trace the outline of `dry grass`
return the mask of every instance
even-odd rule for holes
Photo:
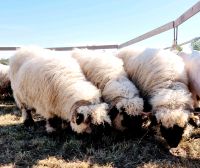
[[[169,151],[162,141],[155,139],[152,135],[146,134],[137,138],[130,136],[120,134],[113,131],[109,134],[97,135],[85,135],[79,136],[67,130],[58,136],[52,137],[45,133],[44,121],[37,118],[36,127],[29,129],[25,128],[21,122],[20,117],[20,113],[13,104],[4,104],[6,103],[0,105],[0,167],[22,167],[47,168],[51,167],[58,168],[64,167],[68,168],[75,167],[85,168],[92,167],[104,167],[108,168],[113,167],[136,167],[141,168],[180,167],[187,167],[191,168],[196,167],[200,167],[200,129],[195,129],[191,138],[180,143],[179,147],[171,153]]]

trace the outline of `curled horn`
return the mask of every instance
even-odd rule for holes
[[[79,101],[78,101],[75,103],[74,104],[71,108],[70,112],[72,113],[72,122],[75,123],[75,119],[77,114],[77,110],[80,106],[84,106],[91,105],[91,102],[85,100],[81,100]]]

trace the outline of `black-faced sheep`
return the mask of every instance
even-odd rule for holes
[[[182,137],[182,135],[187,124],[189,119],[190,111],[192,108],[192,101],[191,94],[188,89],[188,81],[185,68],[184,63],[180,57],[175,54],[171,52],[159,49],[140,49],[128,48],[120,51],[119,50],[118,57],[123,59],[125,69],[132,80],[134,82],[141,92],[143,97],[151,104],[153,113],[156,117],[158,123],[161,123],[160,130],[162,135],[166,140],[171,147],[174,147],[178,145]]]
[[[107,114],[108,105],[100,100],[101,96],[100,91],[91,83],[87,81],[81,70],[79,65],[76,60],[71,57],[59,57],[59,54],[55,52],[37,47],[25,47],[18,50],[16,54],[10,59],[10,70],[9,74],[14,95],[17,105],[21,109],[24,123],[31,121],[31,111],[34,110],[41,115],[47,120],[46,127],[47,132],[52,132],[56,130],[50,125],[53,118],[58,117],[69,122],[73,130],[78,133],[86,132],[90,134],[92,125],[97,125],[107,123],[111,123],[109,116]]]
[[[103,99],[107,103],[111,105],[110,115],[114,127],[117,129],[122,131],[126,129],[132,125],[130,124],[137,126],[137,124],[141,124],[141,121],[136,123],[136,117],[138,120],[142,120],[141,112],[143,112],[143,99],[139,97],[139,93],[138,90],[132,82],[128,78],[127,74],[124,69],[122,60],[114,56],[114,54],[109,54],[97,51],[85,50],[76,49],[72,52],[72,56],[77,59],[86,77],[90,81],[101,90]],[[135,120],[130,118],[135,117]]]

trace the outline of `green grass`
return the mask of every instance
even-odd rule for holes
[[[8,65],[9,63],[9,59],[5,59],[1,58],[0,61],[1,64]]]
[[[196,167],[200,167],[200,129],[194,130],[191,138],[182,141],[176,151],[170,153],[165,144],[160,137],[156,138],[148,133],[139,137],[130,137],[114,132],[97,136],[91,135],[77,135],[69,131],[65,131],[61,134],[57,136],[50,136],[45,133],[44,121],[36,116],[36,128],[25,128],[20,120],[21,115],[18,109],[12,103],[4,104],[0,104],[0,167],[35,167],[43,168],[52,167],[56,168],[65,167],[69,168],[74,167],[128,167],[148,168],[173,167],[187,167],[191,168]]]

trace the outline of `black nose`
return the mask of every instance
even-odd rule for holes
[[[132,129],[130,128],[139,129],[142,127],[143,119],[141,115],[133,116],[131,116],[124,112],[122,112],[123,117],[122,124],[123,126]]]
[[[99,125],[91,124],[90,125],[90,126],[92,130],[92,134],[99,134],[106,133],[110,132],[112,127],[111,126],[111,125],[107,123],[104,123]]]
[[[84,120],[84,115],[82,114],[77,114],[76,119],[77,126],[78,125],[80,125]]]
[[[109,116],[112,122],[114,120],[119,112],[117,108],[114,106],[110,109],[108,116],[109,114]]]
[[[170,147],[177,147],[180,142],[182,138],[182,135],[184,131],[184,128],[182,127],[177,126],[179,125],[175,125],[171,128],[167,128],[161,125],[160,128],[161,134],[165,139]]]
[[[149,102],[148,100],[150,100],[148,98],[144,98],[144,107],[143,111],[146,112],[150,112],[152,110],[152,106]]]

